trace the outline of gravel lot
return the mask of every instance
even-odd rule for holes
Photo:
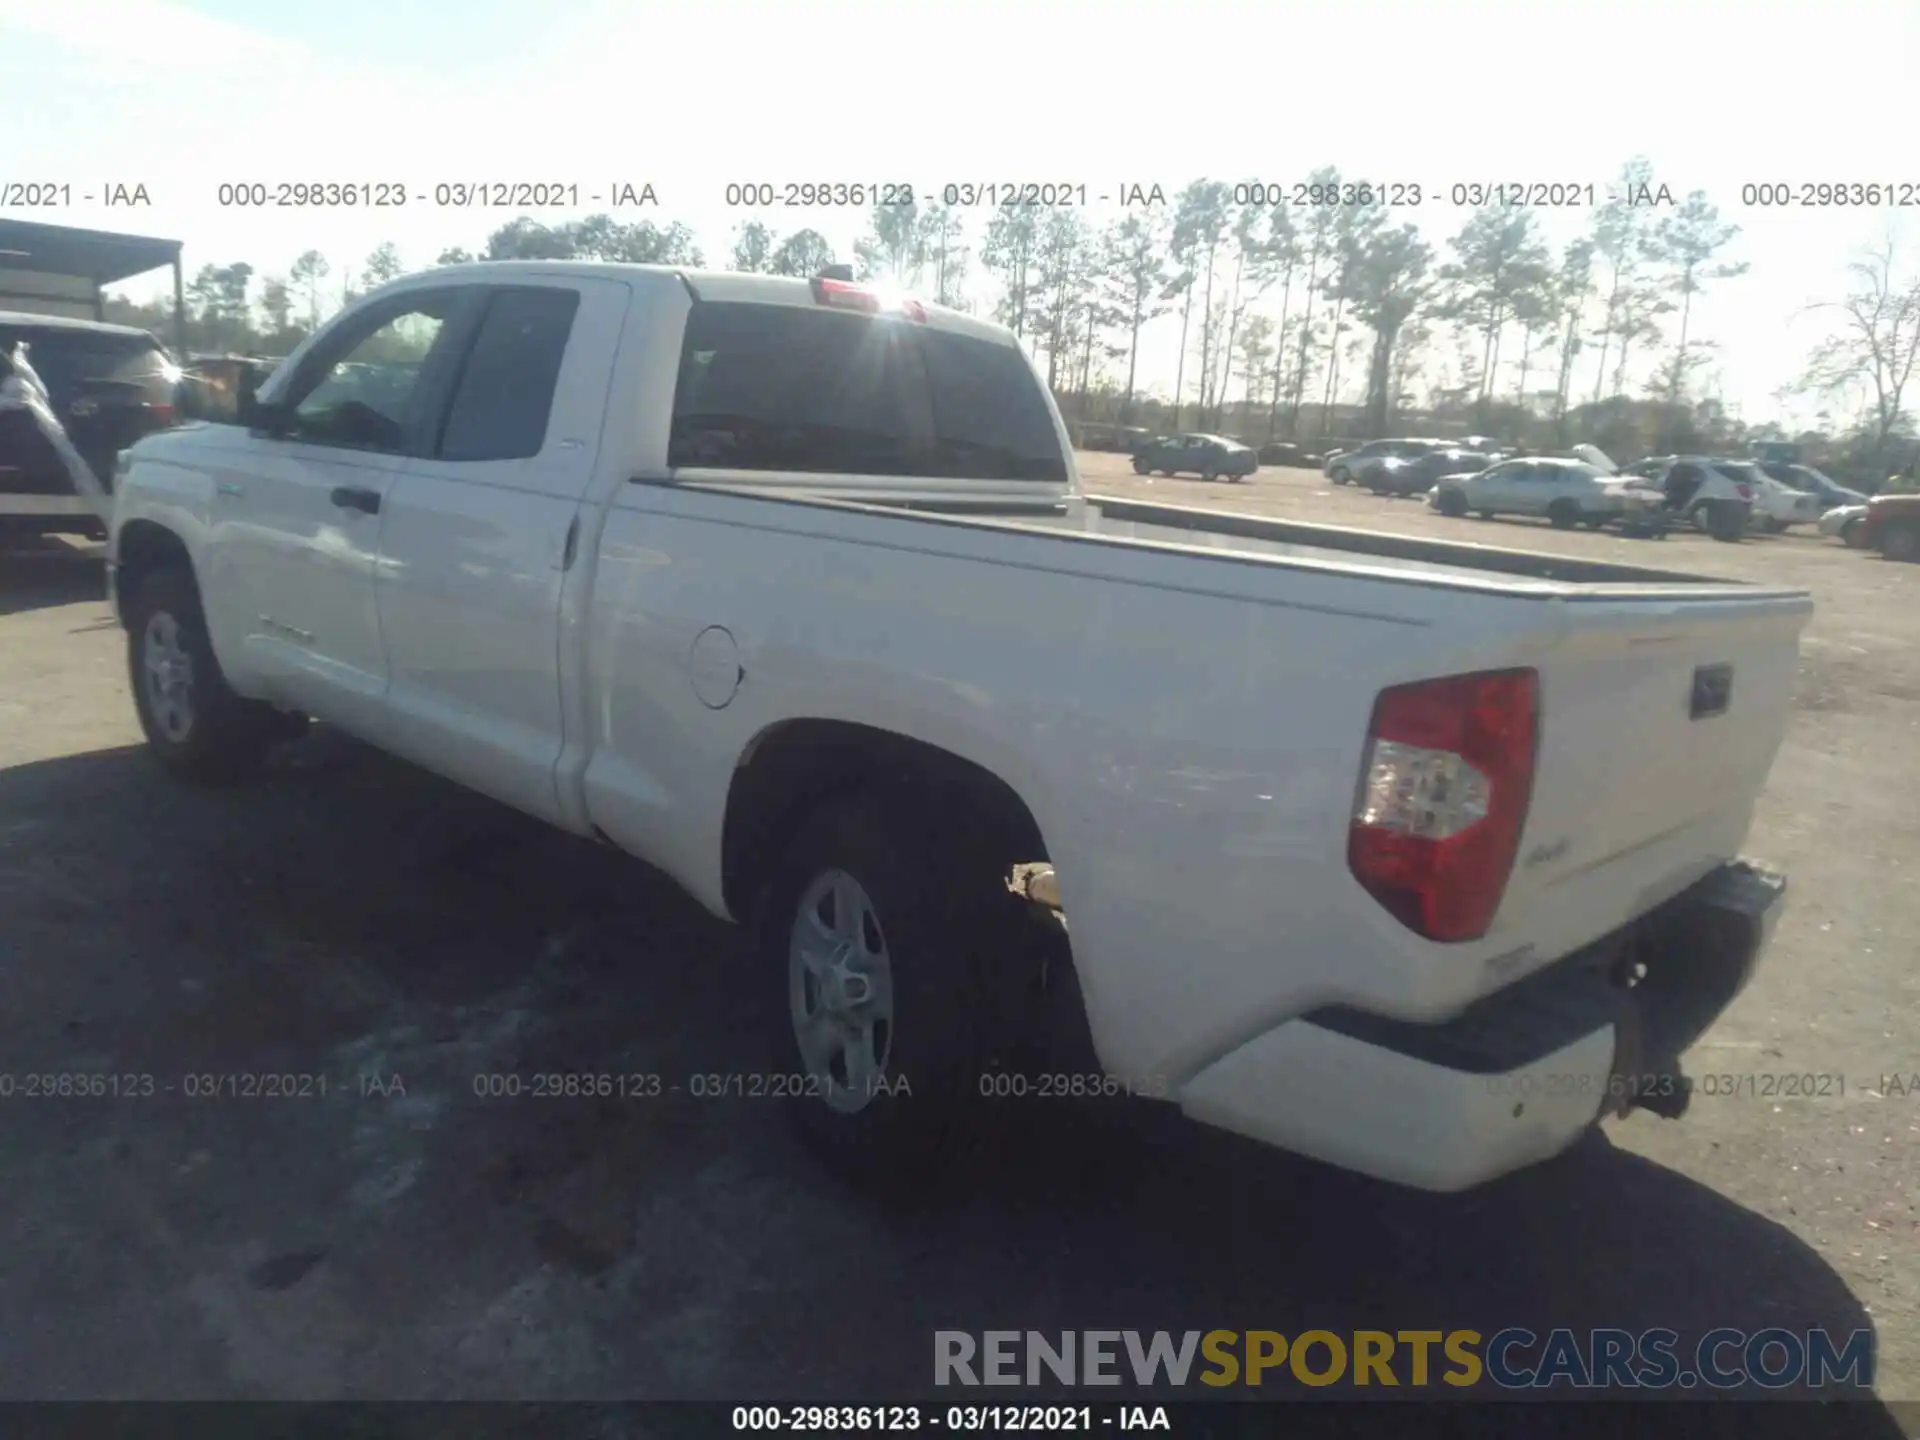
[[[1786,582],[1815,592],[1798,705],[1749,849],[1792,874],[1790,905],[1763,973],[1692,1059],[1696,1073],[1845,1075],[1844,1099],[1701,1098],[1679,1124],[1636,1114],[1553,1163],[1459,1198],[1402,1193],[1124,1104],[1019,1107],[962,1184],[906,1202],[849,1194],[820,1175],[764,1101],[558,1102],[479,1098],[473,1076],[559,1069],[677,1074],[754,1068],[735,999],[749,959],[734,936],[649,872],[342,740],[318,734],[254,788],[203,794],[164,781],[141,754],[97,559],[59,544],[0,557],[0,1069],[156,1077],[151,1097],[0,1101],[0,1395],[11,1397],[899,1399],[928,1389],[934,1329],[1474,1327],[1875,1328],[1881,1398],[1920,1401],[1920,1100],[1881,1080],[1920,1075],[1913,1023],[1920,927],[1920,574],[1805,535],[1727,546],[1682,534],[1656,546],[1518,522],[1453,521],[1283,469],[1238,486],[1137,478],[1114,456],[1082,457],[1090,490]],[[324,1076],[328,1093],[296,1099],[188,1098],[188,1076],[245,1072]],[[1859,1414],[1859,1434],[1920,1433],[1919,1410]]]

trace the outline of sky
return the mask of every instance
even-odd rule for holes
[[[1069,0],[901,4],[712,0],[670,5],[622,0],[0,0],[0,181],[69,183],[75,203],[58,210],[0,209],[0,216],[180,238],[188,268],[243,259],[272,274],[310,247],[342,265],[391,240],[410,267],[429,263],[447,245],[475,247],[518,211],[435,207],[439,182],[546,181],[579,186],[581,207],[539,213],[554,223],[610,207],[585,201],[621,182],[652,185],[661,205],[619,218],[686,221],[718,264],[743,221],[819,229],[847,257],[864,212],[729,209],[729,181],[906,181],[925,193],[950,182],[1053,181],[1114,195],[1125,184],[1178,188],[1197,176],[1290,183],[1329,163],[1349,177],[1420,184],[1427,198],[1410,218],[1439,246],[1467,216],[1448,201],[1454,183],[1540,180],[1605,186],[1638,153],[1676,197],[1701,188],[1741,230],[1721,257],[1750,267],[1695,299],[1691,333],[1716,348],[1698,383],[1749,422],[1811,420],[1817,403],[1777,398],[1834,320],[1820,305],[1846,293],[1848,261],[1892,236],[1911,267],[1920,267],[1920,156],[1910,84],[1920,52],[1920,7],[1909,0],[1787,0],[1765,8],[1691,0],[1528,3],[1355,0],[1313,8],[1204,0],[1112,6]],[[221,183],[300,181],[401,182],[415,199],[396,211],[223,209]],[[1906,185],[1913,210],[1745,206],[1743,185],[1807,180]],[[1179,322],[1164,320],[1142,339],[1142,381],[1172,390]],[[110,209],[81,199],[115,183],[146,186],[150,207]],[[1556,245],[1586,224],[1584,211],[1545,217]],[[142,299],[171,283],[165,275],[119,288]],[[1593,393],[1592,367],[1575,373],[1575,396]]]

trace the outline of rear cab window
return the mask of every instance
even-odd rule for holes
[[[1025,357],[1016,348],[910,321],[792,305],[705,301],[692,306],[684,342],[668,457],[670,467],[1065,483],[1069,473],[1050,409]]]

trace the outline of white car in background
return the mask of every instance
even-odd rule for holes
[[[1752,487],[1752,526],[1762,533],[1777,534],[1794,525],[1817,525],[1821,516],[1820,500],[1816,494],[1801,491],[1764,473],[1758,465],[1748,462],[1716,462],[1715,468],[1736,481]]]
[[[1850,548],[1860,548],[1863,542],[1863,525],[1868,508],[1865,503],[1840,506],[1828,510],[1819,518],[1818,529],[1821,535],[1840,539]]]
[[[1557,528],[1569,529],[1582,524],[1597,529],[1622,516],[1628,503],[1623,484],[1610,469],[1581,458],[1531,457],[1502,461],[1476,474],[1445,476],[1436,483],[1428,503],[1441,514],[1461,517],[1472,512],[1485,520],[1505,513],[1546,518]]]

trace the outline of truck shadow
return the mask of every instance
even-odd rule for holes
[[[58,1262],[30,1254],[0,1277],[0,1312],[37,1316],[16,1356],[44,1393],[140,1393],[128,1355],[79,1362],[99,1304],[161,1315],[193,1271],[251,1246],[253,1284],[301,1296],[320,1273],[352,1394],[403,1397],[835,1399],[924,1395],[931,1385],[934,1330],[1436,1329],[1671,1328],[1687,1340],[1715,1327],[1824,1329],[1840,1340],[1873,1322],[1839,1275],[1792,1232],[1691,1180],[1596,1138],[1560,1160],[1460,1197],[1424,1196],[1365,1181],[1125,1102],[1032,1103],[1004,1110],[953,1175],[869,1194],[834,1182],[792,1138],[775,1101],[729,1091],[724,1079],[764,1070],[754,961],[735,933],[627,857],[562,835],[324,732],[295,748],[263,783],[227,792],[179,788],[131,748],[0,770],[0,1045],[18,1068],[160,1074],[314,1072],[354,1098],[309,1106],[163,1101],[139,1110],[11,1111],[0,1139],[19,1163],[42,1156],[66,1178],[0,1195],[0,1231],[54,1234],[108,1190],[154,1212],[172,1238],[162,1253],[128,1240],[95,1292],[20,1293]],[[571,1073],[617,1078],[631,1094],[532,1099],[533,1077]],[[548,1343],[489,1349],[507,1294],[518,1326]],[[1847,1434],[1898,1435],[1890,1414],[1872,1405],[1849,1411]],[[181,1199],[181,1155],[225,1208],[196,1209]],[[1328,1396],[1286,1381],[1275,1397]],[[217,1367],[200,1384],[233,1394]]]

